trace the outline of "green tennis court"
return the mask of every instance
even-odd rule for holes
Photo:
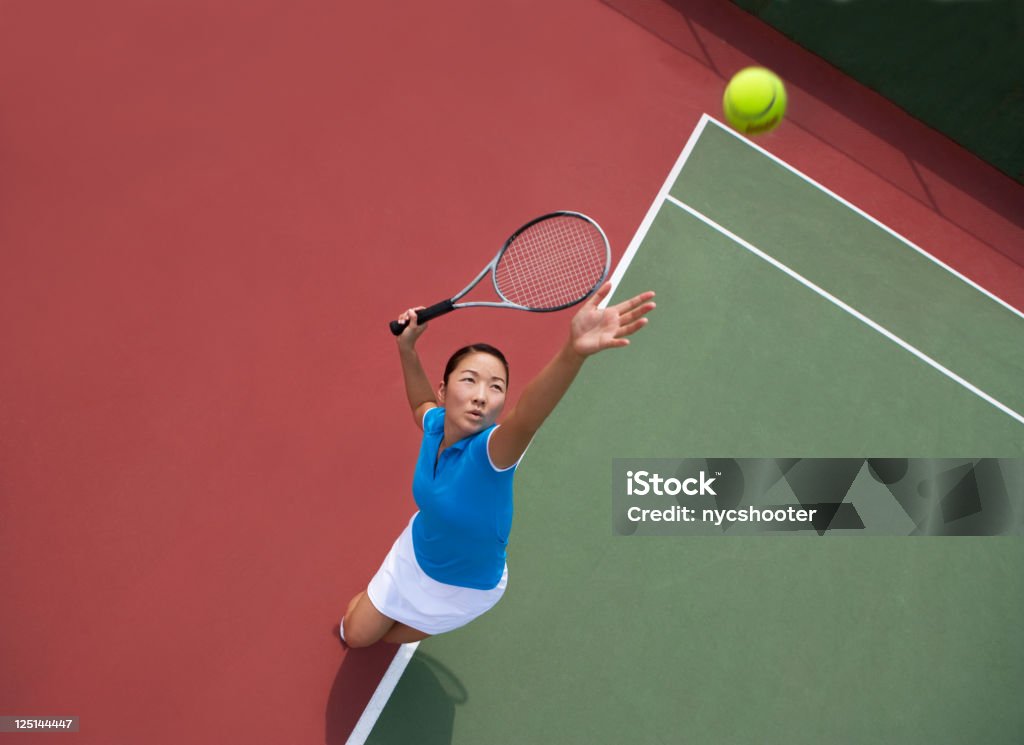
[[[1024,741],[1024,714],[1018,706],[1024,661],[1020,619],[1024,613],[1024,543],[1013,537],[614,538],[610,529],[611,463],[616,458],[740,457],[1023,457],[1024,448],[1024,321],[1021,315],[851,206],[706,117],[674,168],[617,272],[616,298],[656,289],[659,308],[629,349],[595,358],[532,445],[517,475],[516,519],[509,551],[509,591],[495,610],[467,627],[398,653],[408,665],[375,723],[369,711],[352,738],[373,743],[814,743],[1018,743]]]

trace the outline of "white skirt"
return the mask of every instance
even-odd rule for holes
[[[367,594],[374,607],[385,616],[428,634],[434,635],[450,631],[465,625],[496,605],[506,590],[508,573],[507,564],[497,586],[489,590],[482,590],[460,587],[438,582],[424,573],[415,557],[412,536],[412,524],[415,514],[393,545],[368,587]]]

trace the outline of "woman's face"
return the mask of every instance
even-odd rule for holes
[[[487,353],[477,352],[463,357],[449,376],[447,384],[443,383],[439,390],[439,398],[446,410],[446,425],[451,425],[459,439],[482,431],[495,423],[504,406],[507,386],[505,367],[499,359]]]

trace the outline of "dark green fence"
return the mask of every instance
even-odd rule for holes
[[[1024,0],[732,0],[800,44],[986,160],[1017,181],[1024,184]]]

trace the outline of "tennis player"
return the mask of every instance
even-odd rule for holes
[[[608,281],[580,308],[571,321],[569,339],[550,362],[524,389],[519,400],[500,425],[496,423],[503,411],[509,383],[509,365],[500,351],[483,343],[459,349],[448,362],[435,396],[414,346],[428,325],[418,325],[414,308],[405,311],[398,320],[409,324],[397,340],[409,405],[423,436],[413,481],[413,494],[418,508],[367,587],[350,601],[339,628],[342,640],[350,647],[364,647],[378,642],[409,643],[461,627],[490,609],[501,599],[507,584],[506,550],[512,522],[513,480],[515,469],[532,438],[571,385],[588,356],[606,349],[627,346],[628,338],[647,323],[646,314],[655,308],[653,291],[642,293],[610,308],[598,307],[612,288]]]

